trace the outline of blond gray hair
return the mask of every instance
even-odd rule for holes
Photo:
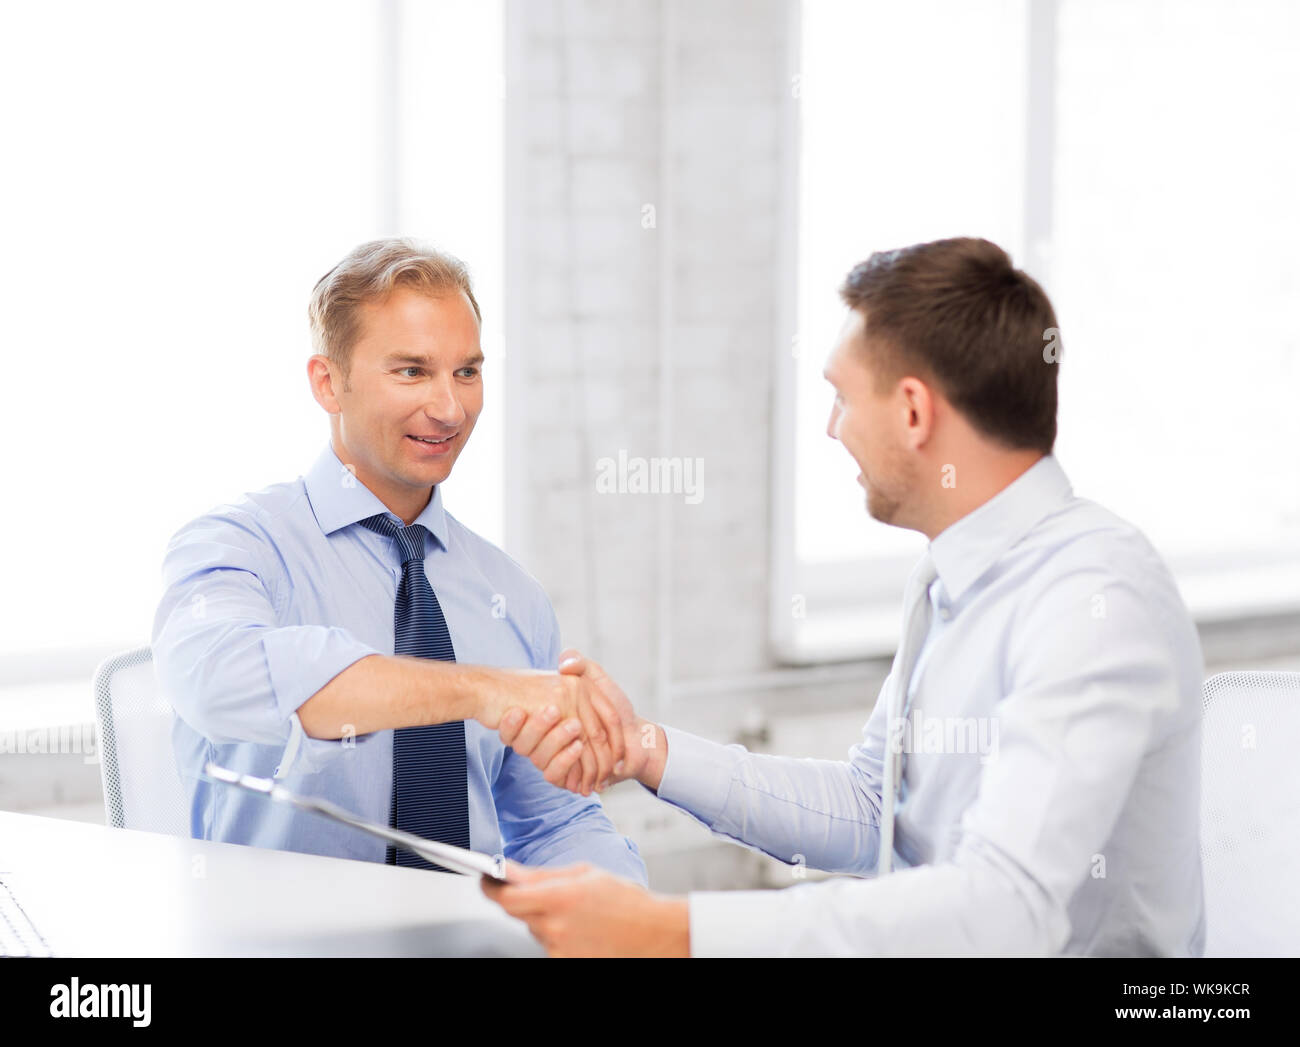
[[[308,312],[314,351],[326,356],[342,370],[346,389],[351,363],[351,353],[358,334],[359,320],[358,307],[363,304],[384,301],[397,287],[408,287],[435,297],[459,291],[464,292],[481,324],[480,309],[473,293],[467,267],[460,259],[408,238],[387,238],[364,243],[355,248],[317,282],[311,296]]]

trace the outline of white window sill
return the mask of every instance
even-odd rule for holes
[[[833,606],[780,624],[773,632],[773,652],[782,663],[801,666],[876,658],[892,658],[900,635],[901,591],[897,599],[884,604]],[[1207,627],[1253,619],[1300,614],[1300,564],[1271,564],[1241,567],[1228,571],[1196,574],[1178,579],[1179,589],[1197,627]],[[1291,646],[1300,650],[1300,637]]]

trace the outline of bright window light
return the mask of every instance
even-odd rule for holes
[[[469,263],[484,313],[487,408],[447,495],[448,509],[492,540],[500,538],[501,170],[501,4],[488,2],[368,3],[298,0],[185,3],[129,1],[3,5],[0,9],[0,133],[7,159],[0,177],[1,283],[9,393],[0,425],[6,451],[5,597],[0,609],[0,665],[45,654],[49,675],[58,675],[64,652],[121,649],[147,641],[160,590],[160,566],[167,539],[185,521],[224,501],[305,472],[328,440],[327,418],[307,389],[307,298],[320,276],[358,242],[399,232],[431,241]]]
[[[1300,441],[1300,340],[1290,319],[1300,295],[1300,212],[1294,207],[1300,152],[1291,129],[1300,124],[1300,8],[1283,0],[1242,5],[1220,0],[1061,0],[1032,7],[1023,0],[897,4],[856,0],[805,0],[799,63],[798,258],[792,404],[793,445],[791,507],[774,507],[773,640],[784,657],[802,662],[888,653],[895,642],[902,583],[925,538],[876,523],[866,515],[853,461],[824,433],[832,394],[820,371],[845,314],[834,292],[848,269],[874,251],[942,237],[972,234],[994,240],[1045,285],[1056,306],[1064,347],[1057,454],[1079,493],[1112,509],[1141,528],[1171,564],[1188,605],[1201,622],[1300,607],[1300,481],[1293,454]],[[1044,200],[1042,227],[1031,227],[1034,200]],[[803,618],[784,613],[793,596],[806,610]],[[1045,67],[1051,82],[1031,82],[1031,70]]]

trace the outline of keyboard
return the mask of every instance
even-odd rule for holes
[[[54,954],[14,897],[7,883],[0,879],[0,957],[49,957]]]

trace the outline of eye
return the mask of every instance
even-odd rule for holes
[[[409,371],[413,371],[418,373],[416,374],[422,373],[422,368],[415,366],[409,366],[401,369],[399,373],[403,373]],[[413,375],[409,377],[416,377]]]
[[[468,366],[459,370],[457,374],[471,379],[477,377],[479,373],[479,369],[474,366]]]

